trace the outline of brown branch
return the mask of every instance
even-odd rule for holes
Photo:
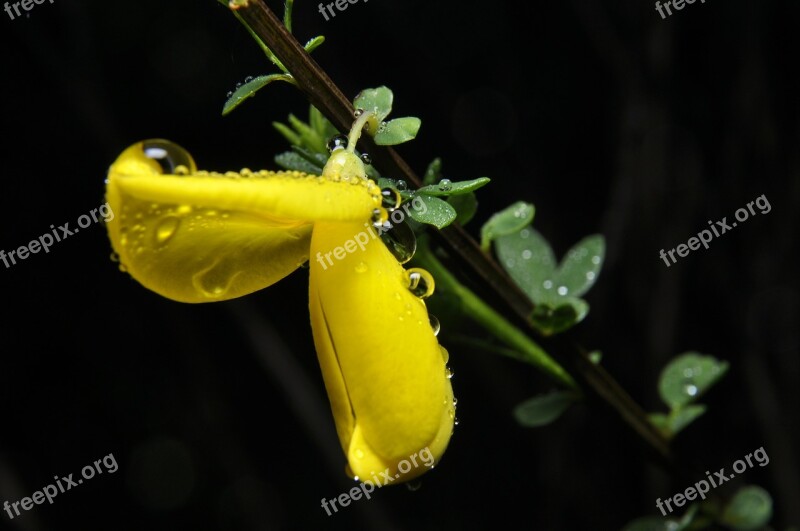
[[[246,5],[237,8],[237,12],[245,22],[273,52],[295,79],[300,90],[306,94],[311,104],[318,108],[340,131],[348,131],[354,118],[352,104],[325,72],[309,55],[262,0],[250,0]],[[671,463],[672,457],[668,443],[648,420],[644,411],[609,373],[589,360],[584,350],[562,337],[558,336],[542,341],[547,350],[567,360],[583,381],[600,399],[616,410],[623,420],[647,445],[654,455],[663,463]],[[481,251],[477,243],[456,223],[434,233],[435,237],[456,257],[483,281],[485,290],[494,293],[496,298],[512,311],[519,322],[530,328],[530,317],[534,306],[495,261]],[[387,176],[404,179],[419,188],[422,184],[420,179],[394,149],[376,146],[369,135],[362,135],[361,144]]]

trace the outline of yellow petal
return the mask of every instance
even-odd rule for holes
[[[122,153],[110,168],[107,184],[107,200],[115,216],[107,225],[112,245],[123,267],[144,286],[166,297],[183,302],[208,302],[235,298],[263,288],[288,275],[307,259],[313,219],[368,219],[379,200],[380,192],[373,183],[362,180],[352,184],[295,172],[254,172],[217,174],[197,171],[190,155],[179,146],[163,140],[151,140],[135,144]]]
[[[310,305],[314,338],[340,441],[348,459],[350,473],[364,480],[387,469],[392,477],[399,474],[403,481],[425,472],[428,466],[416,466],[405,472],[401,463],[427,449],[437,461],[447,446],[453,429],[454,411],[452,388],[446,373],[445,361],[446,351],[440,347],[431,327],[424,302],[409,291],[407,273],[376,235],[368,223],[329,223],[317,222],[312,237],[310,264]]]

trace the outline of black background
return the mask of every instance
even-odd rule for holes
[[[573,333],[585,346],[604,351],[604,365],[647,411],[663,409],[655,390],[659,369],[676,354],[693,349],[731,362],[730,373],[703,400],[710,412],[675,440],[681,456],[700,470],[719,470],[763,445],[771,460],[736,479],[766,487],[775,497],[775,529],[800,525],[800,431],[798,427],[798,207],[800,203],[800,124],[796,73],[800,3],[785,1],[706,0],[662,20],[650,1],[483,2],[362,0],[326,23],[312,2],[297,2],[294,32],[302,42],[321,32],[329,39],[314,56],[350,98],[363,88],[386,84],[395,91],[395,116],[418,115],[423,123],[418,139],[399,150],[419,173],[435,155],[443,157],[445,176],[455,181],[489,175],[494,182],[479,193],[482,208],[468,230],[474,234],[491,213],[521,198],[537,205],[535,224],[560,255],[587,233],[605,234],[608,258],[597,285],[586,297],[593,311]],[[0,502],[20,499],[112,452],[120,470],[97,477],[12,521],[0,511],[0,529],[491,529],[515,520],[532,529],[618,529],[637,516],[656,513],[655,501],[686,489],[648,461],[642,448],[610,409],[594,403],[579,405],[551,427],[534,430],[518,427],[509,412],[517,403],[550,387],[530,366],[477,352],[450,348],[460,422],[442,462],[415,491],[393,486],[327,517],[319,503],[350,488],[311,341],[307,304],[307,269],[240,301],[203,305],[178,304],[149,292],[116,268],[104,228],[96,225],[0,273]],[[59,0],[35,6],[25,19],[2,18],[2,175],[0,183],[0,248],[8,252],[102,204],[106,168],[127,145],[144,138],[166,137],[188,148],[202,169],[276,168],[271,157],[286,148],[270,122],[307,114],[303,95],[286,84],[269,87],[226,118],[219,115],[227,92],[246,77],[271,71],[271,66],[235,18],[214,0],[112,2]],[[764,193],[772,207],[667,268],[657,255],[661,248],[671,249]]]

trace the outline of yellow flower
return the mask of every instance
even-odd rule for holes
[[[446,367],[447,351],[438,344],[423,300],[409,289],[409,274],[372,230],[373,216],[385,219],[381,190],[366,177],[363,164],[350,147],[333,153],[320,177],[297,172],[242,171],[222,173],[198,171],[188,152],[166,140],[148,140],[127,148],[110,167],[107,183],[107,201],[117,216],[107,224],[112,245],[124,270],[149,289],[173,300],[192,303],[228,300],[264,288],[288,275],[311,257],[309,299],[313,335],[340,442],[347,458],[349,476],[364,479],[387,473],[399,483],[422,474],[431,463],[397,467],[423,450],[438,461],[448,445],[454,422],[453,394]]]

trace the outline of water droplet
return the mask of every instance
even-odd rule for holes
[[[384,207],[373,209],[372,216],[372,222],[374,227],[379,228],[384,227],[384,225],[388,223],[389,215],[388,211]]]
[[[434,336],[438,336],[439,332],[440,332],[441,326],[439,320],[434,315],[430,314],[429,317],[430,325],[433,331],[434,335]]]
[[[586,279],[591,281],[595,279],[595,273],[590,271],[586,273]]]
[[[396,182],[396,186],[399,191],[404,191],[408,189],[408,186],[406,181],[401,179]]]
[[[159,245],[165,245],[176,233],[180,223],[180,219],[174,216],[167,216],[161,220],[156,228],[155,234],[156,244]]]
[[[343,149],[346,149],[348,145],[348,140],[347,136],[343,135],[336,135],[329,140],[327,144],[327,148],[330,153]]]
[[[354,457],[357,459],[362,459],[364,458],[364,454],[363,450],[359,449],[356,449],[354,452]]]
[[[228,261],[223,261],[219,260],[205,269],[192,276],[192,284],[197,290],[210,299],[220,299],[229,291],[235,280],[242,273],[231,269],[236,265]]]
[[[591,258],[591,262],[596,265],[600,263],[601,259],[600,256],[594,256]]]
[[[247,76],[244,80],[245,83],[248,83],[253,80],[253,76]]]
[[[120,261],[120,257],[119,256],[116,252],[112,252],[110,255],[110,259],[111,261],[116,263]]]
[[[543,287],[548,290],[552,288],[553,286],[553,282],[550,280],[545,280],[543,283]]]
[[[362,153],[360,156],[361,161],[366,165],[370,165],[372,162],[372,160],[371,156],[367,153]]]
[[[144,156],[157,162],[160,166],[163,174],[176,174],[176,170],[182,166],[186,169],[187,174],[196,172],[196,165],[190,154],[182,147],[169,141],[161,139],[151,139],[141,143]]]
[[[460,422],[458,418],[456,416],[454,419],[454,426],[460,425],[459,424]]]
[[[228,91],[226,95],[227,98],[231,98],[233,94],[233,91]]]
[[[184,176],[189,174],[189,168],[182,164],[175,167],[175,175]]]
[[[688,378],[692,378],[694,374],[693,368],[687,367],[683,372],[684,377]]]
[[[454,373],[450,368],[446,366],[445,369],[445,375],[447,379],[452,379],[454,375]]]
[[[434,279],[426,270],[419,268],[412,268],[407,271],[408,284],[408,288],[416,297],[423,299],[430,297],[434,293],[435,285]]]
[[[401,204],[402,198],[399,191],[389,187],[381,189],[382,202],[381,206],[391,211],[397,208]]]
[[[403,222],[393,226],[386,232],[382,232],[380,236],[382,241],[400,264],[404,264],[411,260],[416,252],[417,242],[413,231],[407,223]]]
[[[455,417],[455,411],[453,408],[449,408],[448,410],[448,414],[451,419],[454,419]]]
[[[525,239],[527,239],[530,235],[530,230],[528,229],[522,229],[519,233],[520,238]]]
[[[698,387],[692,384],[688,384],[683,387],[684,392],[690,396],[696,396],[698,392]]]
[[[355,272],[360,274],[365,272],[368,270],[368,266],[365,262],[361,261],[354,268]]]
[[[454,397],[452,403],[454,407],[457,406],[458,401],[457,398]]]
[[[448,179],[443,179],[439,182],[438,187],[440,191],[448,191],[452,189],[452,182]]]
[[[119,271],[123,272],[123,273],[128,271],[127,266],[123,265],[125,264],[120,263],[118,268],[119,270]]]
[[[364,110],[359,108],[354,110],[354,117],[358,118],[359,117],[363,114]]]
[[[522,257],[524,260],[528,260],[532,257],[532,253],[531,251],[526,249],[522,251]]]
[[[566,296],[568,292],[568,288],[564,286],[560,286],[557,290],[557,293],[562,296]]]
[[[449,359],[449,353],[446,348],[442,347],[444,346],[439,345],[441,355],[444,363],[448,363]]]
[[[383,121],[380,124],[377,132],[380,133],[384,132],[386,130],[387,126],[387,122]]]

